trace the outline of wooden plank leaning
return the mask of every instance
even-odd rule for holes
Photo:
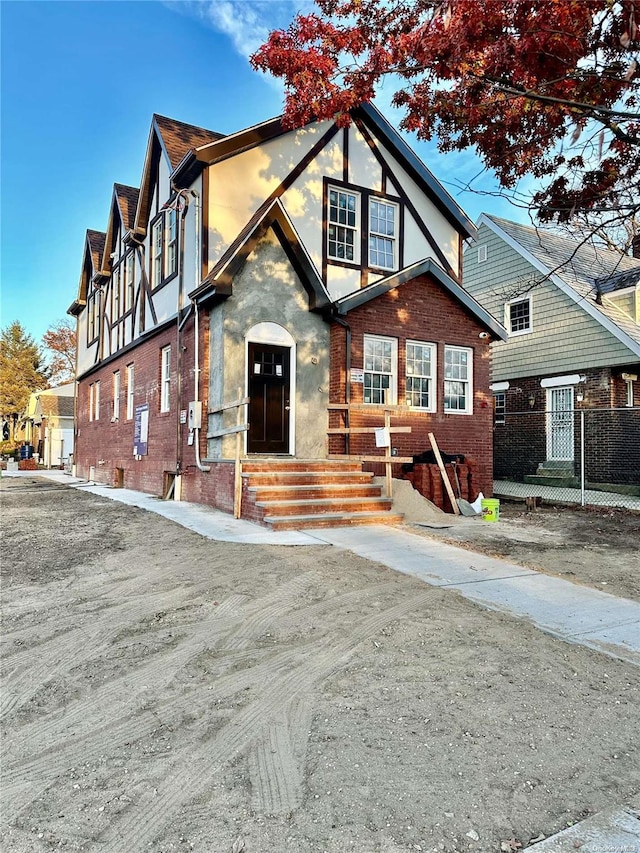
[[[429,433],[428,435],[438,466],[440,470],[444,485],[448,495],[455,515],[460,515],[460,510],[457,502],[442,459],[435,437],[433,433]]]

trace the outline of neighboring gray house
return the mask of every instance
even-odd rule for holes
[[[30,396],[23,418],[24,441],[33,446],[41,464],[48,468],[63,466],[73,453],[74,445],[74,396],[75,382],[35,392]]]
[[[478,221],[478,238],[464,252],[464,287],[508,329],[509,340],[492,344],[492,387],[495,408],[494,459],[495,477],[532,480],[532,476],[573,478],[580,462],[580,411],[585,410],[586,477],[594,484],[640,484],[640,258],[626,256],[483,213]]]

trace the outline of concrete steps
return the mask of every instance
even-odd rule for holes
[[[525,475],[523,479],[525,483],[538,485],[553,486],[560,488],[574,488],[579,487],[579,479],[575,476],[573,463],[547,461],[538,465],[535,475]]]
[[[382,496],[382,486],[371,483],[373,475],[362,471],[361,464],[354,461],[281,459],[247,460],[243,462],[243,516],[279,530],[370,524],[394,524],[402,522],[402,516],[391,512],[392,501]]]

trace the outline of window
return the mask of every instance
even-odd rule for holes
[[[634,379],[625,379],[625,407],[634,407]]]
[[[134,415],[134,365],[131,364],[126,367],[126,376],[127,386],[126,390],[127,396],[127,400],[126,419],[131,420]]]
[[[92,388],[93,390],[92,401],[90,398],[90,420],[99,420],[100,406],[100,381],[96,381],[90,388],[90,392]]]
[[[532,331],[531,316],[531,296],[505,303],[505,324],[510,334],[515,335],[526,333]]]
[[[123,290],[125,303],[124,308],[125,314],[132,310],[133,305],[134,285],[134,256],[132,251],[125,258]]]
[[[161,351],[161,381],[160,386],[161,390],[160,403],[160,412],[168,412],[170,409],[170,376],[171,354],[171,346],[166,346]]]
[[[434,380],[436,373],[436,345],[411,341],[407,341],[406,346],[406,402],[408,406],[425,409],[429,411],[435,411],[436,407]]]
[[[396,252],[397,239],[396,234],[396,225],[398,218],[398,206],[372,197],[369,202],[369,262],[370,266],[393,270],[397,267]]]
[[[167,219],[166,236],[167,240],[166,251],[166,263],[164,271],[165,278],[169,277],[175,274],[177,270],[177,215],[175,209],[170,209],[167,214]]]
[[[472,350],[465,348],[445,345],[444,352],[444,412],[470,414],[472,410]]]
[[[121,311],[120,303],[121,295],[121,284],[122,266],[118,266],[112,276],[112,321],[119,319]]]
[[[90,343],[98,337],[99,331],[100,294],[100,291],[94,290],[89,296],[87,302],[87,342]]]
[[[359,197],[356,193],[330,188],[329,193],[328,220],[328,258],[357,263],[359,259],[358,242],[358,219]]]
[[[506,394],[503,392],[496,392],[494,395],[494,421],[495,425],[504,425],[506,421]]]
[[[364,402],[374,404],[395,404],[396,400],[397,376],[397,339],[364,335]]]
[[[162,280],[163,264],[163,218],[161,217],[152,225],[151,242],[151,287],[157,287]]]
[[[487,245],[483,244],[478,246],[477,251],[477,262],[482,263],[487,261],[488,254],[487,249]]]
[[[88,389],[89,397],[88,401],[89,417],[90,422],[94,420],[95,404],[95,399],[94,392],[95,394],[94,383],[90,383]]]
[[[120,393],[121,379],[119,370],[113,373],[113,409],[112,420],[115,421],[119,420],[120,406]]]

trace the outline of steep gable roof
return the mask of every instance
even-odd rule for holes
[[[309,297],[310,310],[320,309],[329,304],[330,298],[289,217],[278,198],[266,202],[259,208],[226,251],[200,286],[188,295],[199,303],[209,302],[216,298],[225,297],[231,294],[233,279],[257,244],[270,228],[273,230]]]
[[[85,242],[77,297],[67,310],[68,314],[75,316],[80,313],[85,304],[90,280],[100,269],[106,238],[106,233],[87,229],[85,237]]]
[[[74,396],[63,396],[47,394],[40,394],[38,397],[35,415],[40,414],[44,417],[74,418]]]
[[[110,253],[115,249],[116,236],[118,232],[118,225],[121,225],[121,236],[133,229],[139,194],[139,189],[125,185],[114,183],[111,206],[101,262],[99,270],[105,274],[109,274],[111,267]]]
[[[355,123],[364,124],[398,160],[429,198],[456,229],[466,237],[475,236],[475,226],[417,155],[373,104],[363,104],[351,112]],[[176,171],[177,176],[193,178],[197,164],[201,168],[206,164],[210,165],[250,149],[267,141],[291,132],[290,128],[284,128],[281,116],[203,144],[183,159]]]
[[[394,273],[336,301],[335,305],[339,314],[344,314],[424,274],[429,274],[483,325],[492,332],[495,337],[506,341],[508,336],[506,329],[473,297],[431,259],[426,259]]]
[[[127,231],[133,228],[140,190],[137,188],[115,183],[114,188],[121,214],[124,230]]]
[[[144,234],[146,230],[152,193],[161,156],[165,158],[170,172],[174,171],[188,153],[197,148],[222,138],[222,134],[156,114],[153,114],[135,218],[133,229],[140,234]]]
[[[640,284],[640,260],[595,247],[591,244],[565,238],[532,226],[527,226],[487,214],[482,214],[477,223],[478,227],[484,224],[529,262],[545,277],[554,283],[582,309],[588,313],[634,353],[640,356],[640,326],[615,306],[602,300],[602,293]]]

